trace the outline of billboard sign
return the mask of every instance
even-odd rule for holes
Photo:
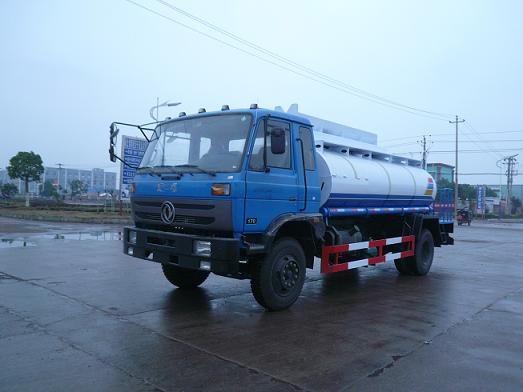
[[[477,188],[477,211],[480,213],[484,214],[485,212],[485,204],[486,186],[484,185],[478,185]]]
[[[148,143],[144,138],[135,137],[131,137],[123,135],[122,137],[121,156],[123,160],[134,166],[138,166],[140,163],[147,147]],[[132,182],[135,176],[136,170],[128,166],[121,163],[120,168],[120,182],[121,196],[128,197],[128,187]]]

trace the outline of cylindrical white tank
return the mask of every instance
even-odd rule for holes
[[[317,161],[321,184],[321,206],[329,208],[358,208],[427,207],[433,202],[436,192],[436,186],[435,182],[429,173],[420,168],[401,163],[392,163],[385,160],[373,159],[324,149],[317,151]]]

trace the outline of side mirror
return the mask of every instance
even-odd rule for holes
[[[114,146],[112,145],[110,145],[109,152],[110,157],[110,161],[115,162],[116,162],[116,157],[114,151]]]
[[[271,138],[271,153],[275,155],[279,155],[284,154],[286,150],[285,147],[285,132],[283,128],[275,128],[270,132]]]
[[[110,126],[110,147],[109,149],[110,161],[115,162],[116,162],[116,157],[114,152],[114,148],[116,143],[115,140],[119,132],[119,130],[116,125],[113,122]]]
[[[113,123],[112,123],[110,127],[110,141],[114,146],[114,141],[117,136],[119,132],[119,130],[117,126]]]

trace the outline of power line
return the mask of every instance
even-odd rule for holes
[[[463,176],[467,176],[484,175],[489,175],[498,176],[501,174],[499,173],[461,173],[459,174]]]
[[[483,141],[481,136],[478,131],[476,131],[474,127],[469,123],[467,122],[465,125],[470,129],[477,135],[478,141]],[[492,154],[491,155],[496,157],[497,158],[503,157],[501,155],[501,154],[493,152],[493,150],[487,147],[486,151],[492,151],[488,153]],[[479,144],[475,143],[480,149],[482,148]]]
[[[325,74],[303,65],[260,46],[252,42],[242,38],[222,28],[192,14],[180,8],[175,6],[164,0],[155,0],[159,3],[162,4],[176,12],[185,16],[203,25],[238,42],[248,46],[269,56],[308,73],[326,80],[330,82],[335,83],[353,91],[384,102],[411,110],[420,112],[445,118],[451,117],[450,114],[441,113],[425,110],[399,103],[356,87],[352,85],[331,77]]]
[[[413,139],[418,138],[424,136],[422,135],[417,135],[413,136],[404,136],[395,138],[387,139],[382,140],[382,142],[397,141],[407,139]],[[493,134],[514,133],[523,133],[523,130],[520,130],[516,131],[489,131],[477,132],[480,134]],[[431,133],[432,136],[452,136],[455,134],[453,133]]]
[[[469,139],[469,142],[471,142],[475,144],[480,150],[488,154],[489,154],[496,159],[500,159],[499,158],[501,155],[498,153],[493,152],[493,150],[491,149],[482,147],[477,141],[472,139],[467,133],[463,132],[462,131],[462,135],[468,139]]]
[[[229,37],[229,38],[271,57],[277,61],[274,61],[216,37],[212,35],[181,22],[171,17],[143,5],[133,0],[124,0],[127,2],[194,32],[260,60],[308,79],[345,93],[351,95],[364,99],[383,106],[402,111],[415,115],[442,121],[450,117],[443,113],[433,112],[395,102],[342,82],[281,56],[233,34],[164,1],[156,0],[160,3],[202,24],[211,29]],[[288,67],[280,63],[282,62],[288,65]],[[299,71],[290,67],[298,68]]]
[[[489,143],[495,143],[514,142],[523,142],[523,139],[484,139],[480,141],[482,142]],[[450,142],[454,143],[456,141],[448,139],[450,140],[435,140],[432,142],[437,143],[450,143]],[[478,142],[473,140],[470,140],[466,141],[460,141],[460,143],[476,143]],[[410,142],[412,143],[407,143],[410,144],[414,144],[414,142]]]
[[[464,150],[459,150],[460,153],[485,153],[485,151],[481,149],[468,149]],[[499,149],[491,150],[495,152],[512,151],[523,151],[523,147],[519,148],[509,148]],[[455,153],[455,150],[434,150],[430,152],[433,153]],[[393,154],[415,154],[420,152],[418,151],[410,151],[406,152],[396,152]]]
[[[508,143],[523,142],[523,139],[507,139],[505,140],[486,140],[483,142],[494,143]],[[414,145],[418,144],[417,140],[416,142],[411,142],[401,143],[390,145],[386,145],[381,147],[389,149],[392,148],[406,146]],[[454,140],[432,140],[432,143],[436,144],[440,143],[444,144],[449,143],[454,143]],[[477,142],[473,140],[464,140],[459,143],[473,143],[477,145]],[[485,152],[492,152],[484,149],[480,148],[478,149]],[[521,148],[523,149],[523,145]]]
[[[501,139],[493,140],[484,140],[486,139],[476,140],[472,139],[472,134],[462,131],[463,136],[469,140],[460,142],[465,143],[472,143],[476,145],[480,151],[490,155],[496,159],[498,159],[503,156],[497,152],[497,150],[490,147],[484,147],[479,143],[496,143],[505,141]],[[388,148],[404,146],[413,145],[419,142],[406,142],[390,145],[385,145],[384,147]],[[435,140],[434,143],[455,143],[455,139],[453,140]],[[523,139],[509,139],[505,142],[523,142]],[[517,131],[501,131],[504,132],[519,132]],[[475,133],[479,135],[479,132],[475,131]],[[435,135],[444,135],[442,134],[432,134]],[[446,133],[445,135],[454,135]],[[474,129],[473,126],[469,128]],[[423,135],[420,136],[423,137]]]

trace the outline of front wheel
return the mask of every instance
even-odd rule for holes
[[[286,309],[296,301],[300,294],[304,283],[306,266],[305,259],[305,255],[301,246],[297,241],[291,238],[284,238],[274,243],[270,252],[262,259],[256,262],[251,281],[251,287],[254,297],[259,304],[267,309],[272,311]]]
[[[162,268],[164,275],[169,282],[174,285],[180,288],[186,289],[190,288],[194,288],[200,285],[206,280],[210,273],[209,271],[205,271],[188,269],[179,267],[174,265],[162,264]]]

